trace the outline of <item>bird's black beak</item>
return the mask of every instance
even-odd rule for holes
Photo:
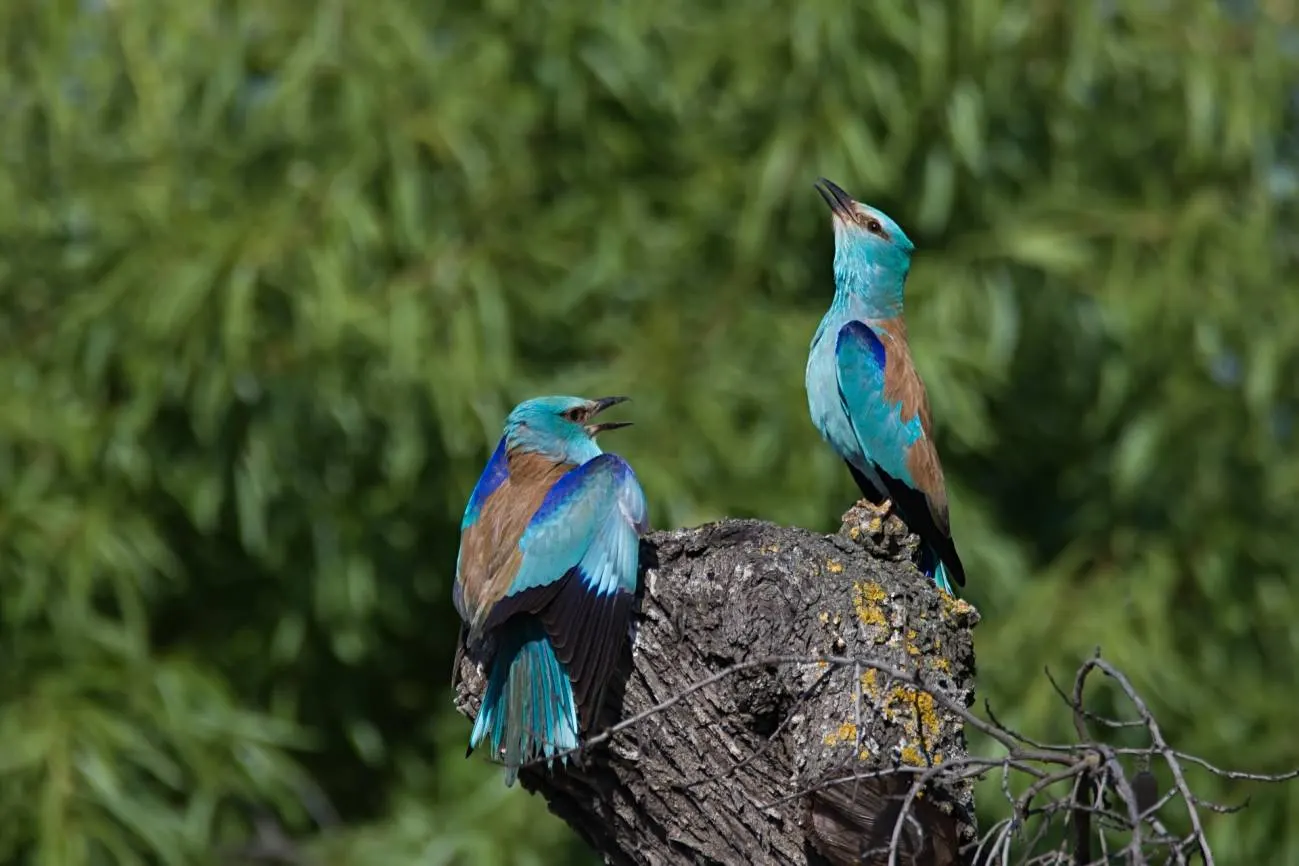
[[[842,188],[822,176],[814,186],[829,206],[835,216],[844,219],[851,219],[853,212],[854,201]]]
[[[624,396],[603,397],[592,401],[593,407],[588,417],[593,417],[610,407],[628,401],[630,398]],[[589,424],[584,428],[589,435],[594,436],[600,432],[632,426],[632,422],[606,422],[598,424]]]

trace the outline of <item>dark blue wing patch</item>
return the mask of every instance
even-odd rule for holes
[[[509,464],[506,446],[506,439],[502,437],[490,460],[480,476],[466,506],[461,526],[462,531],[474,523],[477,519],[485,502],[504,482],[508,476],[508,468]]]
[[[860,321],[854,320],[843,326],[837,334],[836,351],[849,338],[858,339],[864,348],[868,349],[875,364],[881,373],[885,370],[887,360],[886,349],[876,332],[868,325]]]

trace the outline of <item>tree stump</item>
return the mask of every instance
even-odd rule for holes
[[[973,701],[974,665],[972,635],[979,614],[967,603],[942,594],[910,564],[917,542],[894,516],[883,522],[864,502],[847,512],[841,532],[829,536],[752,520],[733,520],[650,535],[642,544],[643,584],[633,646],[610,690],[597,732],[621,721],[639,719],[583,752],[565,768],[526,767],[519,779],[612,864],[888,864],[890,847],[898,848],[896,863],[935,866],[967,862],[960,850],[975,838],[971,786],[926,770],[960,761],[966,754],[962,723],[942,702],[965,707]],[[480,659],[462,659],[456,706],[472,718],[484,684]],[[897,678],[863,663],[873,662],[907,675]],[[923,775],[926,785],[917,797],[910,788]]]

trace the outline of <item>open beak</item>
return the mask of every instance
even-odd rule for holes
[[[829,206],[836,217],[843,219],[851,219],[854,201],[846,192],[828,179],[820,178],[814,186]]]
[[[593,401],[593,409],[588,417],[592,418],[611,406],[626,402],[631,398],[623,396],[603,397]],[[600,432],[632,426],[632,422],[606,422],[598,424],[589,424],[584,427],[588,435],[595,436]]]

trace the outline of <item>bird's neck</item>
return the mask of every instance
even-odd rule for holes
[[[529,456],[542,458],[556,464],[565,464],[580,465],[603,453],[594,439],[588,438],[572,441],[557,441],[552,438],[531,437],[524,433],[515,437],[513,441],[507,443],[510,458]]]
[[[833,306],[852,314],[854,318],[873,320],[885,320],[901,317],[903,312],[906,271],[877,265],[835,268],[836,291]]]

